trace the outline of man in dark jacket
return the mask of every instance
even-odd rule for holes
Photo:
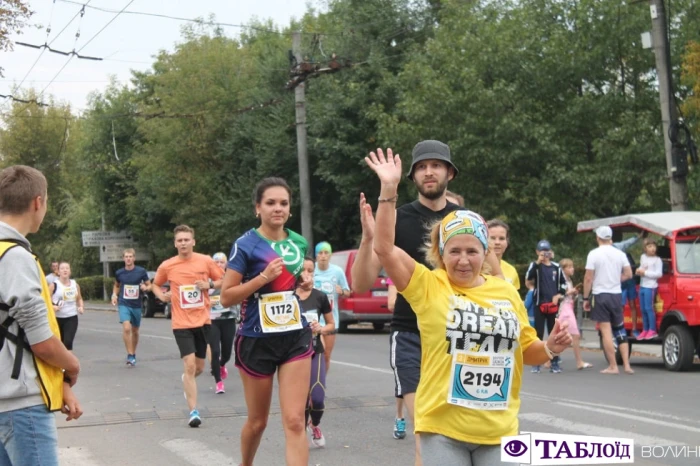
[[[553,255],[550,243],[546,240],[540,240],[536,246],[537,260],[530,263],[525,276],[527,286],[533,288],[533,298],[535,322],[535,328],[539,339],[543,340],[545,323],[548,332],[552,332],[558,311],[559,300],[566,294],[566,279],[561,268],[558,263],[552,261]],[[551,361],[550,373],[561,373],[558,356]],[[540,373],[540,366],[533,366],[532,373]]]

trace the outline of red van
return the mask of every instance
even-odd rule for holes
[[[339,333],[347,332],[348,325],[364,322],[372,323],[375,330],[379,331],[383,329],[385,325],[391,321],[392,315],[388,308],[388,290],[386,273],[382,269],[372,288],[367,293],[352,293],[349,298],[339,298]],[[340,267],[345,273],[348,283],[352,289],[351,271],[357,253],[357,249],[341,251],[333,251],[330,262]]]

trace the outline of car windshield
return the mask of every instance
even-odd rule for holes
[[[694,274],[700,274],[700,236],[693,238],[686,238],[676,242],[676,250],[677,268],[679,273]]]

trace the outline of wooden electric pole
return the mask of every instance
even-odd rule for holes
[[[302,234],[308,242],[310,248],[313,248],[312,211],[310,188],[310,178],[307,149],[306,109],[305,108],[305,84],[302,80],[294,89],[295,95],[296,121],[296,126],[298,153],[298,164],[301,202],[301,226]],[[301,50],[301,32],[295,32],[292,37],[293,39],[293,54],[296,59],[296,63],[299,64],[303,61]]]
[[[682,211],[687,210],[688,194],[686,176],[677,174],[672,155],[672,143],[669,137],[669,126],[677,121],[678,117],[673,95],[672,77],[670,63],[670,48],[668,39],[666,14],[663,0],[649,0],[652,23],[652,39],[658,79],[662,120],[662,129],[670,188],[671,211]]]

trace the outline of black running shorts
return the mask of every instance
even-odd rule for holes
[[[174,329],[173,332],[176,342],[180,351],[181,358],[194,353],[196,358],[204,359],[206,356],[210,325],[208,324],[201,327],[186,329]]]
[[[416,392],[420,378],[421,346],[420,335],[416,333],[404,331],[394,331],[391,333],[390,348],[390,363],[394,372],[395,386],[395,397],[402,398],[406,394],[411,394]]]
[[[235,365],[249,376],[257,378],[264,378],[273,376],[277,368],[286,363],[313,356],[312,333],[311,328],[307,327],[300,330],[280,335],[268,337],[248,337],[238,334],[234,342],[235,354]]]

